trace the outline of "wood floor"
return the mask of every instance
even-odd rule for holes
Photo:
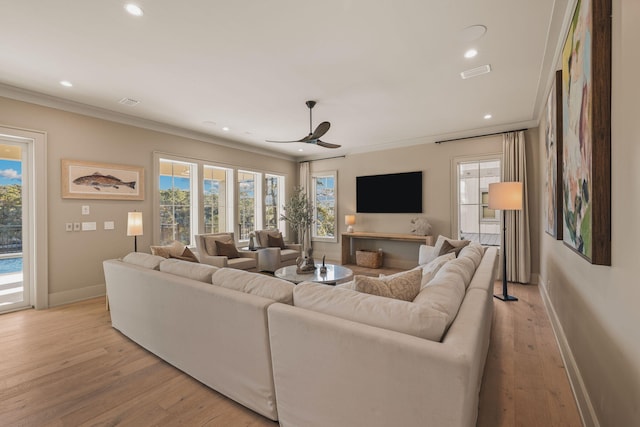
[[[196,381],[147,352],[111,328],[109,314],[104,308],[104,297],[44,311],[29,310],[0,315],[0,426],[122,426],[173,425],[196,426],[277,426],[277,424],[235,403]],[[581,426],[580,420],[551,328],[535,285],[522,286],[512,285],[509,290],[521,300],[516,303],[506,303],[496,300],[492,337],[481,393],[478,426],[486,427],[511,426]]]

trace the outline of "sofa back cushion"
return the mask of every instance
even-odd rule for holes
[[[414,300],[414,304],[432,309],[438,311],[444,315],[446,320],[445,327],[445,332],[451,324],[455,318],[465,295],[466,289],[463,277],[456,266],[450,267],[457,260],[453,260],[443,266],[433,279],[423,288]]]
[[[353,321],[403,333],[439,342],[446,328],[447,320],[445,314],[427,305],[421,305],[410,302],[361,293],[351,289],[341,288],[309,282],[303,282],[294,288],[294,305],[303,308]]]
[[[224,243],[234,243],[233,233],[220,233],[218,234],[209,234],[200,236],[204,242],[204,248],[207,254],[211,256],[218,256],[216,241],[220,241]]]
[[[195,264],[191,262],[173,258],[162,260],[159,266],[160,271],[180,276],[207,283],[211,283],[213,273],[218,270],[218,268],[210,265],[202,264]]]
[[[262,274],[249,272],[231,268],[220,268],[212,276],[212,284],[230,289],[259,296],[290,305],[293,303],[293,292],[295,285],[287,281]]]
[[[139,252],[131,252],[125,256],[122,260],[123,262],[131,264],[150,269],[159,270],[159,265],[165,258],[160,256]]]

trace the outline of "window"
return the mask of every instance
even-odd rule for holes
[[[154,244],[164,244],[176,240],[189,245],[194,245],[194,235],[205,233],[235,232],[236,241],[246,243],[252,230],[263,228],[277,228],[286,231],[285,223],[279,220],[281,208],[284,203],[285,176],[255,171],[239,170],[229,166],[212,164],[206,161],[157,152],[153,154],[156,167],[154,187],[158,189],[154,194],[154,216],[160,222],[154,222],[153,239]]]
[[[260,174],[255,172],[245,171],[238,171],[238,176],[237,180],[238,184],[238,232],[237,239],[240,241],[245,241],[249,239],[249,234],[257,228],[257,225],[261,223],[259,216],[260,210],[256,208],[260,205],[259,195],[261,191],[260,178]]]
[[[484,245],[500,245],[500,221],[499,212],[488,208],[488,184],[500,181],[501,161],[495,158],[487,158],[485,159],[457,161],[457,192],[458,196],[457,203],[457,215],[458,237],[478,242]]]
[[[334,171],[330,172],[317,173],[312,175],[312,190],[311,195],[314,208],[314,223],[312,227],[312,238],[315,240],[337,241],[336,207],[337,197],[337,173]]]
[[[268,229],[280,229],[284,237],[286,230],[286,224],[280,220],[281,209],[285,202],[284,187],[284,178],[285,177],[266,173],[264,183],[265,194],[264,199],[264,221],[263,228]]]
[[[165,159],[160,159],[159,188],[160,198],[160,243],[164,244],[176,240],[188,245],[191,244],[192,229],[197,231],[197,221],[194,215],[195,211],[192,205],[195,201],[192,195],[197,194],[195,190],[196,184],[195,180],[196,170],[196,164]]]
[[[204,220],[204,233],[218,233],[227,231],[232,229],[232,225],[230,219],[233,218],[232,201],[233,187],[231,187],[233,171],[230,169],[205,165],[203,168],[203,198]]]

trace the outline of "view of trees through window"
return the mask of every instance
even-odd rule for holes
[[[22,194],[21,171],[21,161],[9,159],[0,159],[0,253],[22,252]]]
[[[249,234],[256,229],[256,208],[257,182],[258,174],[253,172],[238,171],[238,193],[239,197],[238,204],[238,221],[239,227],[238,240],[249,240]]]
[[[264,222],[264,229],[275,229],[279,228],[280,219],[279,221],[281,207],[284,203],[282,194],[283,190],[283,177],[274,175],[267,174],[265,177],[265,194],[264,205],[265,209]]]
[[[191,225],[192,221],[191,214],[191,177],[193,168],[191,164],[182,162],[160,159],[160,174],[159,178],[160,194],[160,233],[161,245],[175,240],[179,241],[185,244],[191,244]]]
[[[329,174],[325,175],[318,175],[313,177],[313,200],[315,212],[315,222],[313,226],[313,237],[332,238],[336,237],[336,183],[335,174]]]
[[[204,194],[204,233],[217,233],[227,231],[228,227],[227,214],[228,202],[227,191],[228,193],[227,185],[228,183],[227,176],[231,171],[227,169],[208,166],[204,166],[203,190]]]

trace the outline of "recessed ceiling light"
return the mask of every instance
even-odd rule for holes
[[[222,128],[223,131],[227,132],[231,129],[230,128],[225,126],[225,127]]]
[[[130,14],[134,16],[142,16],[144,12],[143,11],[138,5],[131,3],[129,3],[125,5],[125,7],[126,11]]]
[[[63,86],[68,87],[72,87],[73,85],[72,83],[66,80],[62,80],[64,81],[60,81],[60,84]]]
[[[468,59],[475,57],[478,53],[479,52],[475,49],[469,49],[464,53],[464,57]]]
[[[484,119],[487,120],[492,118],[492,115],[490,114],[486,114],[485,116],[484,114]]]
[[[303,149],[301,148],[298,149],[299,152],[303,152]]]

